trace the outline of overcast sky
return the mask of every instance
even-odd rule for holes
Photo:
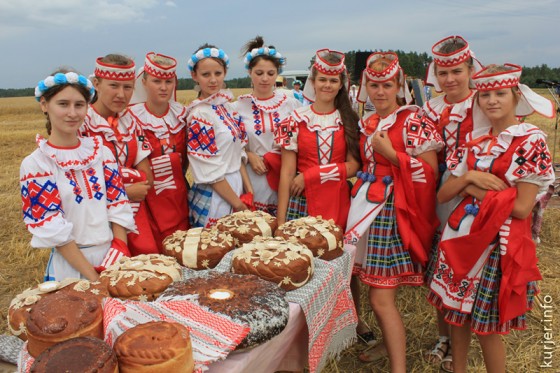
[[[466,38],[483,64],[510,62],[528,66],[546,64],[551,67],[560,67],[560,3],[556,0],[480,0],[460,1],[438,0],[368,1],[364,0],[282,1],[219,0],[208,1],[108,0],[0,0],[0,88],[25,88],[34,86],[59,66],[71,66],[88,76],[93,70],[95,59],[109,53],[124,53],[142,65],[146,53],[152,51],[176,57],[179,63],[178,74],[180,78],[188,76],[186,62],[199,45],[208,42],[221,47],[230,56],[231,62],[228,78],[242,77],[246,74],[240,54],[241,47],[255,35],[263,35],[267,44],[272,44],[288,59],[286,70],[306,69],[316,49],[328,48],[346,52],[351,50],[396,49],[430,53],[433,43],[447,36],[457,34]]]

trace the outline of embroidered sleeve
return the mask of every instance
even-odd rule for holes
[[[238,125],[240,133],[239,135],[242,145],[242,149],[241,156],[242,162],[246,164],[248,161],[247,152],[246,154],[248,143],[248,136],[246,130],[245,124],[241,117],[237,111],[234,112],[234,117]]]
[[[134,165],[135,166],[150,155],[152,151],[152,148],[147,137],[142,129],[140,124],[136,121],[136,128],[135,130],[136,134],[135,139],[138,143],[138,149]]]
[[[535,184],[539,186],[539,192],[544,192],[554,180],[554,172],[552,166],[552,162],[551,155],[547,146],[545,138],[542,134],[534,134],[527,137],[519,146],[513,154],[511,164],[506,173],[506,177],[513,185],[517,182],[526,182]]]
[[[443,141],[434,124],[428,117],[419,113],[411,113],[406,120],[405,128],[406,134],[406,140],[405,144],[407,153],[413,156],[416,156],[425,152],[434,150],[435,151],[439,151],[443,146]]]
[[[205,158],[215,156],[218,152],[218,148],[216,142],[214,130],[212,123],[206,121],[202,118],[197,117],[193,117],[188,125],[187,136],[187,150],[188,154],[196,157]]]
[[[69,242],[73,239],[72,234],[73,225],[65,219],[60,194],[53,171],[39,166],[30,156],[23,161],[20,170],[20,185],[22,201],[23,219],[29,231],[33,236],[31,241],[31,245],[38,248],[57,247],[65,244]]]
[[[468,148],[464,147],[459,147],[455,149],[447,160],[446,163],[447,168],[453,175],[458,177],[464,174],[468,171],[468,167],[466,161]]]
[[[298,129],[297,123],[294,119],[293,116],[289,116],[280,122],[275,131],[275,143],[282,148],[293,151],[297,152],[298,148],[297,143],[298,133],[297,129]]]
[[[133,214],[119,170],[118,166],[112,153],[107,147],[103,147],[103,168],[106,191],[106,202],[108,213],[108,220],[118,224],[131,231],[136,230]]]

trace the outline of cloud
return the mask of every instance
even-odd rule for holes
[[[144,20],[148,10],[155,8],[161,2],[156,0],[120,0],[116,1],[104,0],[99,1],[77,0],[46,0],[42,1],[28,0],[3,0],[0,4],[0,19],[2,35],[0,38],[13,37],[14,35],[35,32],[42,32],[46,30],[64,28],[68,30],[76,29],[85,30],[90,30],[112,24],[136,22]]]

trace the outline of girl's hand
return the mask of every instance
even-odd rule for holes
[[[388,135],[387,131],[381,131],[374,133],[371,139],[371,143],[373,150],[386,158],[391,158],[391,157],[395,151],[392,144],[391,140]]]
[[[290,195],[294,197],[298,197],[304,192],[305,186],[304,176],[303,173],[299,173],[301,174],[296,175],[290,184]]]
[[[508,185],[501,179],[494,175],[490,173],[472,170],[468,172],[466,177],[468,182],[480,188],[485,190],[500,191],[507,189]]]
[[[249,209],[240,199],[239,204],[235,205],[237,206],[232,206],[232,207],[234,211],[235,212],[247,210],[249,210]]]
[[[255,153],[253,152],[247,152],[248,160],[250,165],[252,169],[257,175],[261,175],[265,174],[269,171],[268,170],[264,163],[263,159]]]
[[[147,195],[150,188],[151,188],[147,180],[145,181],[138,182],[130,185],[125,188],[127,194],[130,201],[136,202],[140,202],[144,200]]]

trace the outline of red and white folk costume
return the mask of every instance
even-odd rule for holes
[[[443,150],[438,153],[439,173],[439,187],[446,181],[450,173],[447,165],[454,152],[465,144],[466,135],[473,130],[472,107],[475,90],[472,84],[471,94],[460,102],[450,103],[445,94],[437,96],[425,103],[423,108],[427,116],[432,120],[444,142]],[[435,65],[442,67],[454,67],[472,61],[474,72],[480,71],[483,67],[470,49],[468,42],[460,36],[451,36],[438,41],[432,48],[433,60],[428,67],[426,81],[427,85],[433,85],[436,92],[441,93],[442,89],[439,85],[435,72]],[[440,223],[434,241],[426,274],[426,281],[429,282],[432,274],[439,238],[452,210],[460,202],[457,197],[446,203],[436,203],[436,212]],[[448,53],[441,52],[442,46],[455,38],[466,45],[455,51]]]
[[[154,183],[146,198],[152,230],[160,251],[163,239],[178,230],[187,230],[189,226],[188,221],[187,186],[185,175],[187,167],[186,124],[187,108],[173,99],[169,101],[167,112],[161,116],[151,113],[146,102],[145,89],[141,83],[144,73],[163,80],[176,79],[176,60],[170,57],[163,56],[174,64],[163,66],[154,60],[160,55],[151,52],[146,55],[144,67],[140,69],[137,75],[137,82],[129,110],[144,132],[146,140],[150,143],[152,150],[149,158],[154,178]]]
[[[275,146],[274,135],[280,122],[289,116],[297,108],[302,106],[295,98],[286,96],[283,92],[273,90],[273,95],[270,99],[261,100],[250,94],[240,95],[235,104],[235,108],[244,124],[248,140],[247,151],[253,152],[260,157],[264,157],[264,161],[270,171],[264,175],[257,175],[249,165],[247,171],[253,187],[254,203],[256,209],[265,211],[275,216],[277,209],[277,195],[280,167],[280,147]]]
[[[101,264],[113,240],[113,234],[109,223],[115,223],[133,232],[135,226],[131,208],[113,155],[109,149],[104,146],[100,137],[81,138],[78,146],[74,148],[60,148],[54,146],[37,134],[37,149],[23,160],[20,170],[20,182],[23,206],[24,221],[32,235],[31,246],[37,248],[58,247],[74,240],[86,258],[92,265],[97,266]],[[57,250],[53,248],[48,264],[45,280],[55,280],[60,281],[66,278],[81,278],[80,273],[69,264]]]
[[[109,148],[116,158],[123,181],[125,186],[146,180],[146,175],[134,168],[151,153],[151,147],[142,130],[128,109],[118,113],[118,117],[103,118],[90,104],[81,132],[85,137],[101,136],[103,144]],[[128,233],[128,247],[133,255],[152,253],[158,253],[157,245],[150,228],[149,217],[145,201],[140,202],[131,202],[138,233]],[[135,75],[134,64],[127,66],[119,66],[103,63],[99,57],[96,62],[95,76],[102,79],[126,81],[133,80]]]
[[[347,151],[342,119],[337,109],[330,113],[322,114],[314,111],[311,104],[294,110],[292,114],[281,123],[276,134],[276,142],[283,148],[297,153],[297,173],[303,173],[305,186],[303,195],[298,197],[290,196],[286,217],[287,221],[306,216],[321,216],[325,219],[333,219],[340,227],[345,227],[349,206],[349,190],[345,166]],[[345,71],[344,53],[324,49],[316,52],[314,68],[324,74],[337,76]],[[305,84],[303,93],[307,100],[315,102],[315,93],[312,79],[308,78]],[[336,64],[329,63],[323,57],[331,52],[340,55],[340,62]]]
[[[465,197],[453,211],[443,232],[434,273],[430,287],[429,301],[443,311],[446,321],[454,325],[462,325],[470,320],[471,330],[478,334],[508,333],[511,328],[525,329],[525,312],[532,307],[532,301],[537,289],[535,281],[541,279],[537,265],[535,245],[531,238],[531,215],[522,220],[510,216],[517,193],[516,185],[519,181],[539,185],[539,193],[544,193],[554,179],[550,155],[545,140],[546,135],[538,128],[528,123],[514,124],[496,136],[492,136],[492,126],[475,102],[473,113],[475,129],[467,138],[466,147],[458,150],[450,165],[452,175],[460,176],[471,170],[490,172],[503,180],[510,188],[500,192],[488,191],[481,202],[470,196]],[[526,116],[536,111],[551,118],[555,113],[552,103],[518,82],[522,67],[505,64],[511,69],[507,72],[489,73],[485,69],[473,76],[478,91],[518,87],[521,94],[515,115]]]
[[[352,190],[352,197],[345,239],[347,243],[357,245],[356,262],[354,272],[367,285],[384,288],[393,288],[403,284],[418,285],[422,284],[422,272],[427,262],[427,255],[437,223],[435,215],[435,174],[431,166],[416,156],[428,151],[438,151],[443,146],[442,141],[432,122],[424,116],[421,108],[412,105],[400,107],[383,119],[376,113],[361,120],[360,150],[363,169],[357,174],[358,178]],[[367,67],[377,58],[386,58],[393,61],[384,71],[378,72],[366,67],[363,73],[358,99],[362,102],[366,101],[367,95],[365,87],[368,80],[381,83],[393,79],[399,73],[404,82],[404,74],[394,53],[375,52],[368,58]],[[380,131],[386,131],[397,154],[400,165],[396,166],[372,149],[371,143],[373,135]],[[411,98],[404,86],[397,95],[409,102]]]
[[[214,225],[218,219],[233,212],[232,206],[217,193],[213,191],[212,184],[225,179],[230,185],[233,191],[240,197],[243,192],[243,184],[240,171],[241,162],[246,162],[245,146],[247,142],[245,130],[243,124],[235,111],[231,102],[233,95],[231,91],[223,89],[206,99],[196,99],[189,107],[187,134],[187,153],[194,180],[194,184],[189,191],[189,210],[191,226],[197,227]]]

